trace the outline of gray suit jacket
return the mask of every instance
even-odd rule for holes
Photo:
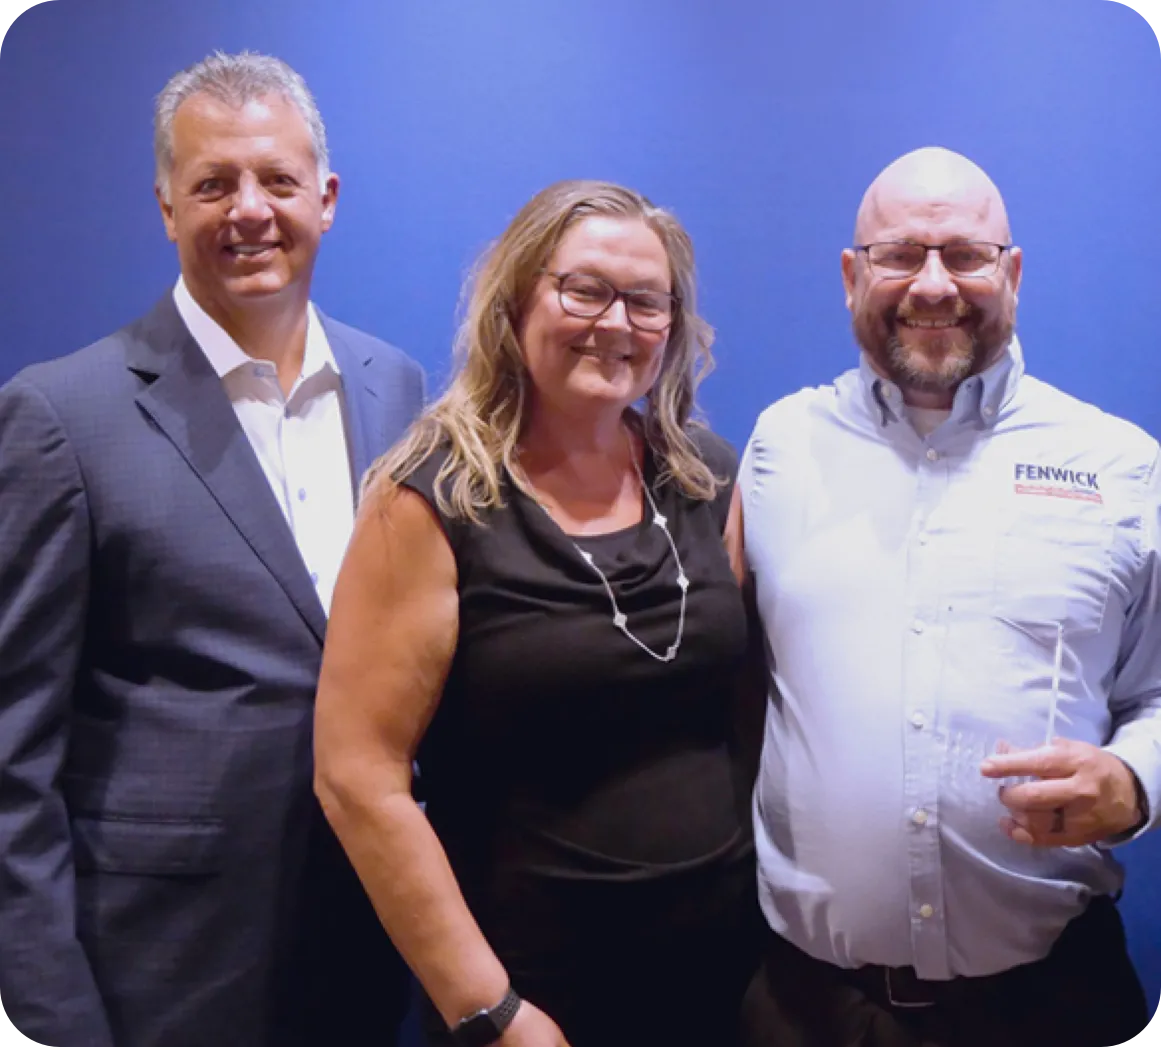
[[[397,1016],[382,995],[402,988],[402,968],[312,796],[311,725],[326,618],[289,529],[219,380],[167,296],[146,317],[76,354],[26,369],[0,390],[0,999],[18,1029],[54,1047],[286,1047],[329,1043],[390,1045]],[[355,476],[401,435],[422,404],[422,373],[415,363],[387,344],[323,317],[322,322],[341,372]]]

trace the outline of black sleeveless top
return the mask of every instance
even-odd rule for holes
[[[575,548],[585,548],[608,578],[631,632],[660,654],[675,641],[681,601],[674,555],[645,501],[641,524],[608,535],[568,537],[538,504],[507,480],[503,507],[487,512],[482,525],[440,514],[432,492],[443,454],[432,455],[403,483],[426,499],[439,517],[456,559],[460,602],[458,642],[442,698],[418,753],[428,813],[470,905],[487,933],[489,896],[510,875],[602,881],[643,880],[735,858],[748,847],[748,798],[739,795],[729,742],[734,671],[744,652],[746,626],[743,602],[724,549],[722,536],[738,461],[732,447],[714,435],[699,429],[693,435],[705,462],[726,482],[713,502],[690,500],[669,483],[656,484],[656,464],[647,452],[644,475],[672,536],[689,583],[683,641],[673,662],[656,661],[614,626],[612,605],[600,579]]]

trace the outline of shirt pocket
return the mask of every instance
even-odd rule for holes
[[[1072,516],[1048,512],[1025,512],[1012,517],[997,538],[992,614],[1001,621],[1035,637],[1054,638],[1059,625],[1067,636],[1099,632],[1104,621],[1112,579],[1113,523],[1103,512]]]

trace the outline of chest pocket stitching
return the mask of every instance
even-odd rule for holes
[[[1066,635],[1085,634],[1101,630],[1112,581],[1113,522],[1107,515],[1082,521],[1048,513],[1018,513],[997,537],[992,608],[994,617],[1010,623],[1053,626],[1063,622]]]

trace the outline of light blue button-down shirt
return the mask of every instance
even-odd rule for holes
[[[1017,341],[1000,361],[958,387],[949,419],[922,439],[905,416],[899,389],[862,364],[830,386],[802,391],[767,408],[756,425],[741,468],[746,547],[772,660],[772,690],[755,809],[761,903],[773,929],[813,956],[841,966],[912,965],[923,979],[986,975],[1041,958],[1092,894],[1118,891],[1121,866],[1104,847],[1036,849],[1010,841],[1001,831],[997,783],[980,777],[978,764],[1001,740],[1024,748],[1042,745],[1048,732],[1108,747],[1128,763],[1145,787],[1154,823],[1161,808],[1161,479],[1157,442],[1136,428],[1025,375]]]

